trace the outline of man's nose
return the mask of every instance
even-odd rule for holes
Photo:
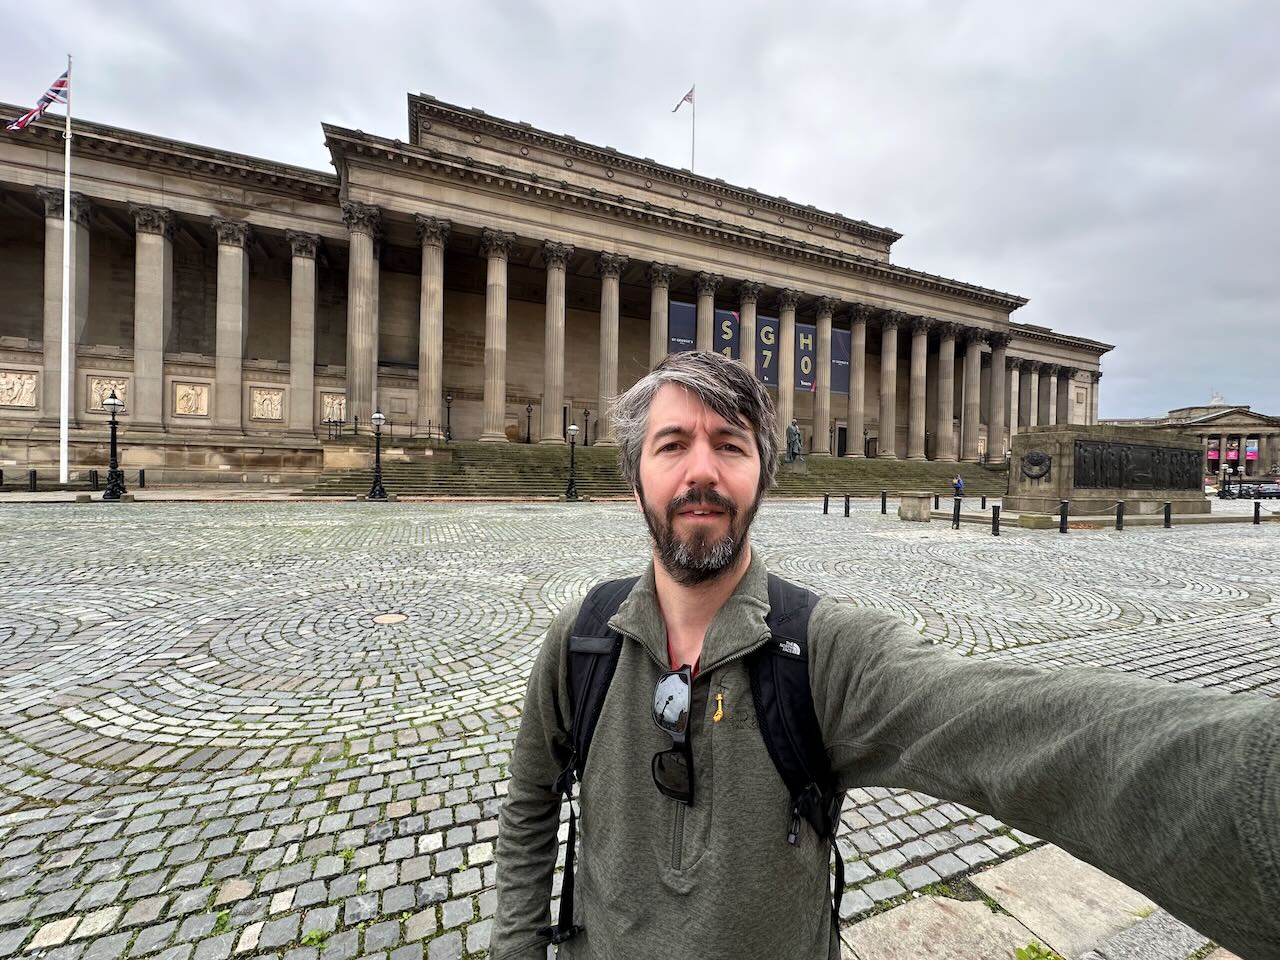
[[[718,480],[718,465],[712,445],[706,441],[695,441],[690,447],[685,459],[686,483],[690,486],[714,486]]]

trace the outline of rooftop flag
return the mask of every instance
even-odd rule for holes
[[[683,103],[687,102],[694,105],[694,93],[695,87],[691,86],[690,90],[683,96],[672,111],[673,113],[677,111]]]
[[[67,104],[69,95],[70,85],[69,71],[64,73],[53,82],[45,94],[40,98],[35,107],[22,116],[6,125],[8,130],[21,130],[42,116],[48,107],[54,104]]]

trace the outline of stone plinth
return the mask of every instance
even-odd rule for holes
[[[926,491],[903,491],[899,493],[900,502],[898,510],[898,516],[901,520],[927,522],[931,520],[933,493]]]
[[[1008,492],[1002,504],[1006,511],[1029,514],[1057,514],[1062,500],[1069,501],[1068,516],[1096,516],[1113,514],[1118,501],[1124,500],[1128,514],[1159,513],[1169,501],[1173,512],[1183,514],[1210,513],[1211,505],[1203,491],[1201,443],[1193,437],[1148,429],[1113,426],[1061,425],[1037,427],[1018,434],[1013,441]]]

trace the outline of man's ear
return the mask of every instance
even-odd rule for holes
[[[633,494],[635,501],[637,505],[643,514],[644,506],[638,489],[633,488]]]

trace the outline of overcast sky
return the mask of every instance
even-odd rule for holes
[[[1280,409],[1280,3],[1221,0],[1128,2],[870,0],[712,3],[440,2],[87,2],[64,0],[53,15],[40,4],[3,0],[8,39],[0,63],[0,101],[32,103],[75,54],[75,113],[87,119],[330,171],[320,125],[323,120],[389,137],[407,138],[406,92],[413,91],[681,167],[689,165],[689,110],[670,111],[693,82],[697,84],[697,172],[896,229],[893,262],[1028,297],[1013,319],[1115,344],[1103,361],[1102,416],[1140,416],[1207,401],[1212,391],[1271,415]]]

